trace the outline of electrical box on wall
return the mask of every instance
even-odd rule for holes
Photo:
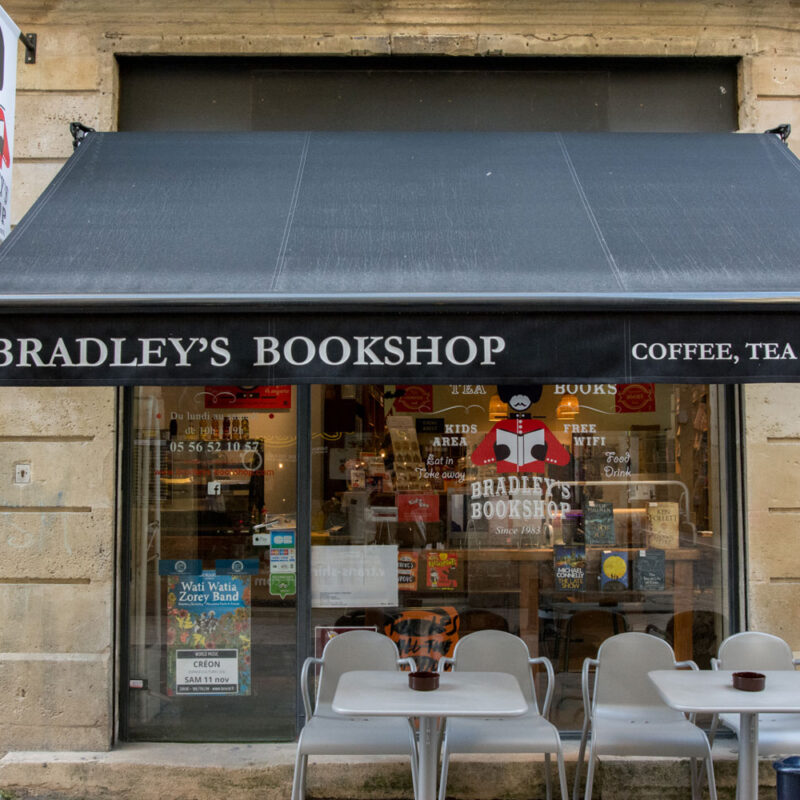
[[[15,463],[14,480],[14,484],[29,484],[31,481],[31,467],[30,463]]]

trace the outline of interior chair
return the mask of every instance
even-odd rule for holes
[[[588,740],[589,752],[584,798],[591,800],[594,775],[598,756],[664,756],[690,759],[691,788],[693,800],[699,800],[700,773],[697,769],[697,758],[706,763],[710,800],[717,799],[710,745],[704,732],[682,713],[667,706],[661,699],[647,674],[656,669],[697,668],[693,661],[676,662],[672,648],[663,640],[646,633],[627,632],[609,638],[600,646],[596,659],[586,658],[582,671],[582,689],[584,705],[584,721],[573,790],[573,800],[578,800],[581,770]],[[590,696],[590,672],[594,669],[594,686]]]
[[[439,660],[439,672],[448,668],[461,671],[498,672],[509,673],[516,677],[528,704],[528,710],[523,716],[500,718],[479,718],[451,717],[446,720],[442,744],[439,800],[445,800],[450,754],[455,753],[545,753],[545,779],[548,800],[552,798],[550,767],[550,754],[556,753],[562,800],[569,800],[561,742],[557,729],[546,718],[549,712],[554,680],[553,668],[547,657],[532,658],[524,641],[511,633],[499,630],[482,630],[458,639],[452,658],[444,657]],[[547,687],[541,713],[538,705],[532,670],[533,665],[542,665],[547,673]]]
[[[612,609],[597,608],[580,610],[570,615],[564,629],[563,644],[561,648],[561,672],[578,672],[582,667],[585,658],[595,656],[600,645],[610,637],[628,630],[627,620],[622,612]]]
[[[717,657],[711,661],[713,669],[748,671],[793,670],[800,663],[800,659],[795,659],[789,646],[781,637],[755,631],[733,634],[721,643]],[[800,752],[800,714],[760,714],[758,718],[758,753],[763,756],[784,755]],[[739,736],[740,714],[720,714],[714,718],[711,728],[712,741],[720,722]]]
[[[397,647],[392,640],[380,633],[365,630],[345,632],[334,637],[326,645],[320,658],[309,658],[304,662],[301,678],[301,688],[306,717],[306,721],[298,740],[291,800],[304,800],[308,755],[406,755],[411,759],[412,779],[416,796],[417,778],[417,761],[415,735],[412,723],[408,719],[391,717],[351,718],[335,713],[330,706],[340,677],[344,672],[355,670],[396,670],[405,665],[413,671],[416,667],[413,659],[399,659]],[[312,707],[309,689],[309,672],[314,665],[321,668],[317,683],[316,702]]]

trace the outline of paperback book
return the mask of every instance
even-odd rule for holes
[[[663,591],[665,587],[665,554],[663,550],[656,549],[638,550],[634,566],[634,589],[641,591]]]
[[[586,579],[586,553],[584,547],[565,546],[557,545],[554,549],[554,586],[557,591],[585,591]]]
[[[625,551],[609,550],[604,550],[601,555],[600,583],[602,591],[619,591],[629,588],[629,567],[627,554]]]
[[[586,545],[611,545],[616,544],[614,524],[613,503],[590,500],[583,507],[585,541]]]
[[[649,502],[647,510],[649,534],[648,543],[650,548],[665,549],[675,549],[679,547],[679,507],[677,502]]]

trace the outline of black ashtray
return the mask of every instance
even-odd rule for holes
[[[419,691],[430,691],[439,688],[439,673],[431,671],[417,671],[409,673],[409,687],[414,690]]]
[[[766,676],[762,673],[747,671],[733,672],[733,687],[740,690],[747,691],[761,691],[764,689]]]

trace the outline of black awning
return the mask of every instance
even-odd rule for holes
[[[655,380],[719,381],[800,380],[800,163],[775,135],[762,134],[335,133],[286,132],[230,134],[90,134],[0,250],[0,383],[84,383],[455,380],[462,378],[606,381]]]

